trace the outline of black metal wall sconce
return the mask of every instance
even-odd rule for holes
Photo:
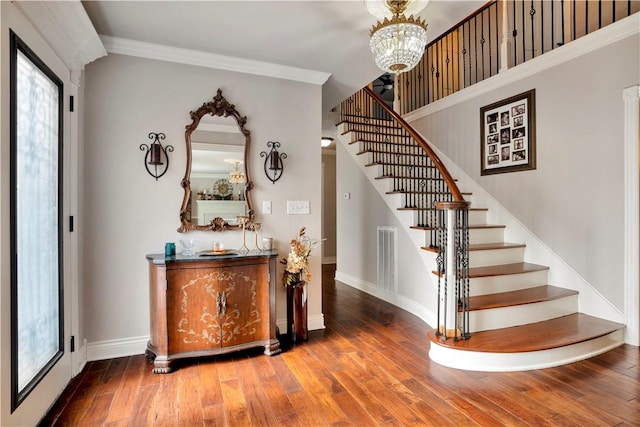
[[[167,172],[169,165],[169,158],[167,153],[173,151],[174,147],[170,145],[163,147],[160,141],[165,139],[165,133],[158,133],[150,132],[147,138],[155,140],[150,145],[144,144],[140,144],[140,151],[146,151],[144,159],[145,168],[149,174],[157,180]]]
[[[266,146],[271,149],[268,153],[264,151],[260,153],[260,157],[265,157],[264,168],[265,173],[268,179],[274,183],[283,175],[283,159],[287,159],[287,154],[278,152],[277,148],[281,146],[280,142],[274,141],[269,141]]]

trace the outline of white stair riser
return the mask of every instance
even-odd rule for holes
[[[519,353],[494,353],[453,349],[442,346],[437,343],[431,343],[429,355],[430,359],[441,365],[453,368],[485,372],[503,372],[533,370],[559,366],[596,356],[624,344],[623,330],[618,330],[602,337],[571,345],[547,350]]]
[[[535,303],[525,304],[514,306],[482,310],[477,310],[469,312],[469,322],[471,332],[476,332],[504,328],[538,322],[576,313],[578,310],[578,295],[572,295],[567,297]]]
[[[487,222],[486,220],[487,212],[486,210],[469,210],[468,217],[468,223],[471,224],[483,224]]]
[[[352,143],[360,142],[364,140],[386,142],[406,143],[409,139],[405,137],[399,136],[390,136],[386,135],[378,137],[376,137],[377,130],[374,128],[370,128],[369,131],[372,134],[367,137],[368,133],[362,132],[367,130],[363,128],[360,132],[356,131],[350,131],[344,134],[343,138]],[[365,145],[360,145],[357,151],[362,151]],[[339,128],[338,132],[342,132]]]
[[[390,175],[411,176],[411,174],[406,166],[398,167],[390,165],[384,165],[376,164],[378,165],[368,166],[366,167],[371,168],[375,171],[375,176],[386,176]],[[405,190],[418,190],[420,187],[420,180],[409,181],[400,182],[406,186]],[[373,163],[372,155],[368,157],[364,163],[367,164]],[[426,175],[426,172],[421,172],[422,176]],[[415,171],[416,175],[420,172]],[[392,183],[393,181],[391,178],[390,180]],[[396,161],[393,158],[392,161]]]
[[[471,244],[476,244],[491,243],[500,242],[504,241],[504,228],[500,227],[494,228],[469,228],[469,239]]]
[[[470,296],[484,295],[488,294],[505,292],[519,290],[548,284],[548,270],[538,271],[518,274],[497,276],[470,278]]]
[[[496,249],[486,250],[475,250],[469,251],[469,264],[471,268],[476,267],[495,265],[513,264],[523,262],[524,258],[524,247],[517,247],[515,248]]]
[[[363,119],[356,117],[351,117],[349,120],[353,123],[358,123],[358,128],[364,130],[371,131],[371,132],[375,131],[378,125],[389,125],[389,121],[380,119]],[[347,124],[343,122],[336,126],[339,133],[344,133],[347,129]]]
[[[485,219],[486,215],[486,211],[473,211],[469,210],[469,223],[483,223]],[[411,225],[417,224],[418,217],[418,213],[415,211],[403,211],[406,212],[410,212],[413,216],[413,220]],[[495,239],[485,243],[492,243],[497,241]],[[471,232],[470,234],[470,242],[471,240]],[[503,240],[497,240],[499,242]]]

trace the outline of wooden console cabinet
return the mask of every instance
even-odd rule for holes
[[[154,362],[153,373],[169,373],[174,360],[182,358],[214,355],[259,346],[265,346],[265,354],[272,355],[280,352],[280,345],[276,336],[275,283],[275,270],[276,250],[252,255],[193,256],[189,257],[178,256],[167,258],[162,255],[147,255],[150,271],[150,305],[151,331],[146,353]]]

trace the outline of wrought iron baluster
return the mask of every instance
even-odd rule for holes
[[[462,51],[461,49],[462,57],[462,66],[463,84],[463,88],[467,88],[466,81],[466,54],[467,52],[465,46],[465,24],[464,24],[460,27],[462,27],[461,34],[462,32]]]
[[[564,11],[565,7],[564,6],[564,1],[566,0],[561,0],[561,34],[561,41],[559,45],[564,45],[565,41],[565,24]]]
[[[444,219],[441,222],[441,227],[444,232],[442,241],[439,242],[439,248],[442,253],[443,263],[443,267],[442,272],[443,278],[444,294],[443,298],[445,302],[443,305],[443,309],[442,326],[443,332],[442,336],[444,340],[448,340],[447,331],[447,312],[448,304],[445,303],[448,301],[447,293],[448,295],[448,276],[446,266],[447,253],[446,250],[447,249],[448,233],[446,222],[446,212],[442,210],[442,215]],[[438,303],[441,304],[440,300]]]
[[[531,23],[531,58],[535,58],[535,27],[534,16],[536,13],[533,0],[532,0],[529,12]]]
[[[474,83],[478,83],[478,48],[477,50],[478,44],[477,22],[477,16],[474,16],[474,46],[475,52],[476,52],[474,56],[475,62],[475,79]]]
[[[438,276],[437,295],[437,315],[438,323],[435,335],[438,337],[442,336],[440,325],[440,320],[442,317],[442,298],[445,274],[444,261],[444,246],[445,238],[444,215],[439,213],[437,240],[435,243],[438,248],[438,253],[436,260]],[[431,243],[434,243],[433,239]]]
[[[589,12],[588,1],[585,1],[585,21],[584,19],[585,25],[585,35],[588,34],[588,28],[589,16]]]
[[[551,45],[550,49],[553,50],[555,47],[555,22],[556,24],[555,17],[555,3],[552,3],[551,6]]]
[[[489,43],[488,41],[488,45],[489,53],[488,51],[489,63],[489,76],[493,75],[492,69],[493,71],[492,62],[492,53],[491,44],[492,46],[491,39],[492,41],[491,32],[491,27],[492,29],[491,20],[491,8],[490,8],[488,9],[487,10],[487,14],[488,26],[487,24]],[[496,40],[497,38],[497,33],[496,35]]]
[[[499,4],[496,0],[494,5],[495,13],[495,41],[496,63],[495,74],[497,74],[500,67],[501,56],[500,55],[500,46],[499,48],[500,40],[500,31],[501,25]],[[507,19],[506,17],[503,19]],[[507,0],[502,0],[505,1]]]
[[[513,30],[512,34],[513,38],[513,44],[512,42],[514,55],[513,62],[513,66],[518,65],[517,56],[517,30],[516,23],[517,19],[516,14],[517,14],[516,9],[516,2],[517,1],[513,0]]]
[[[545,37],[544,28],[544,20],[545,22],[544,15],[544,1],[542,1],[540,5],[540,29],[541,27],[540,35],[541,41],[540,39],[541,47],[541,54],[544,54],[544,35]],[[553,3],[552,2],[551,7],[553,7]],[[553,26],[553,21],[552,23],[552,28]]]
[[[572,15],[573,21],[573,32],[571,35],[571,40],[575,40],[577,38],[576,33],[576,14],[577,16],[576,9],[576,0],[573,0],[573,17]]]
[[[485,78],[485,57],[484,46],[485,42],[484,29],[484,13],[482,13],[480,17],[481,19],[481,36],[480,41],[481,53],[482,75],[482,80],[486,79]]]

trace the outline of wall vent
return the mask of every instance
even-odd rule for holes
[[[397,273],[397,227],[379,226],[377,229],[377,286],[379,290],[383,290],[389,292],[397,293],[398,274]]]

